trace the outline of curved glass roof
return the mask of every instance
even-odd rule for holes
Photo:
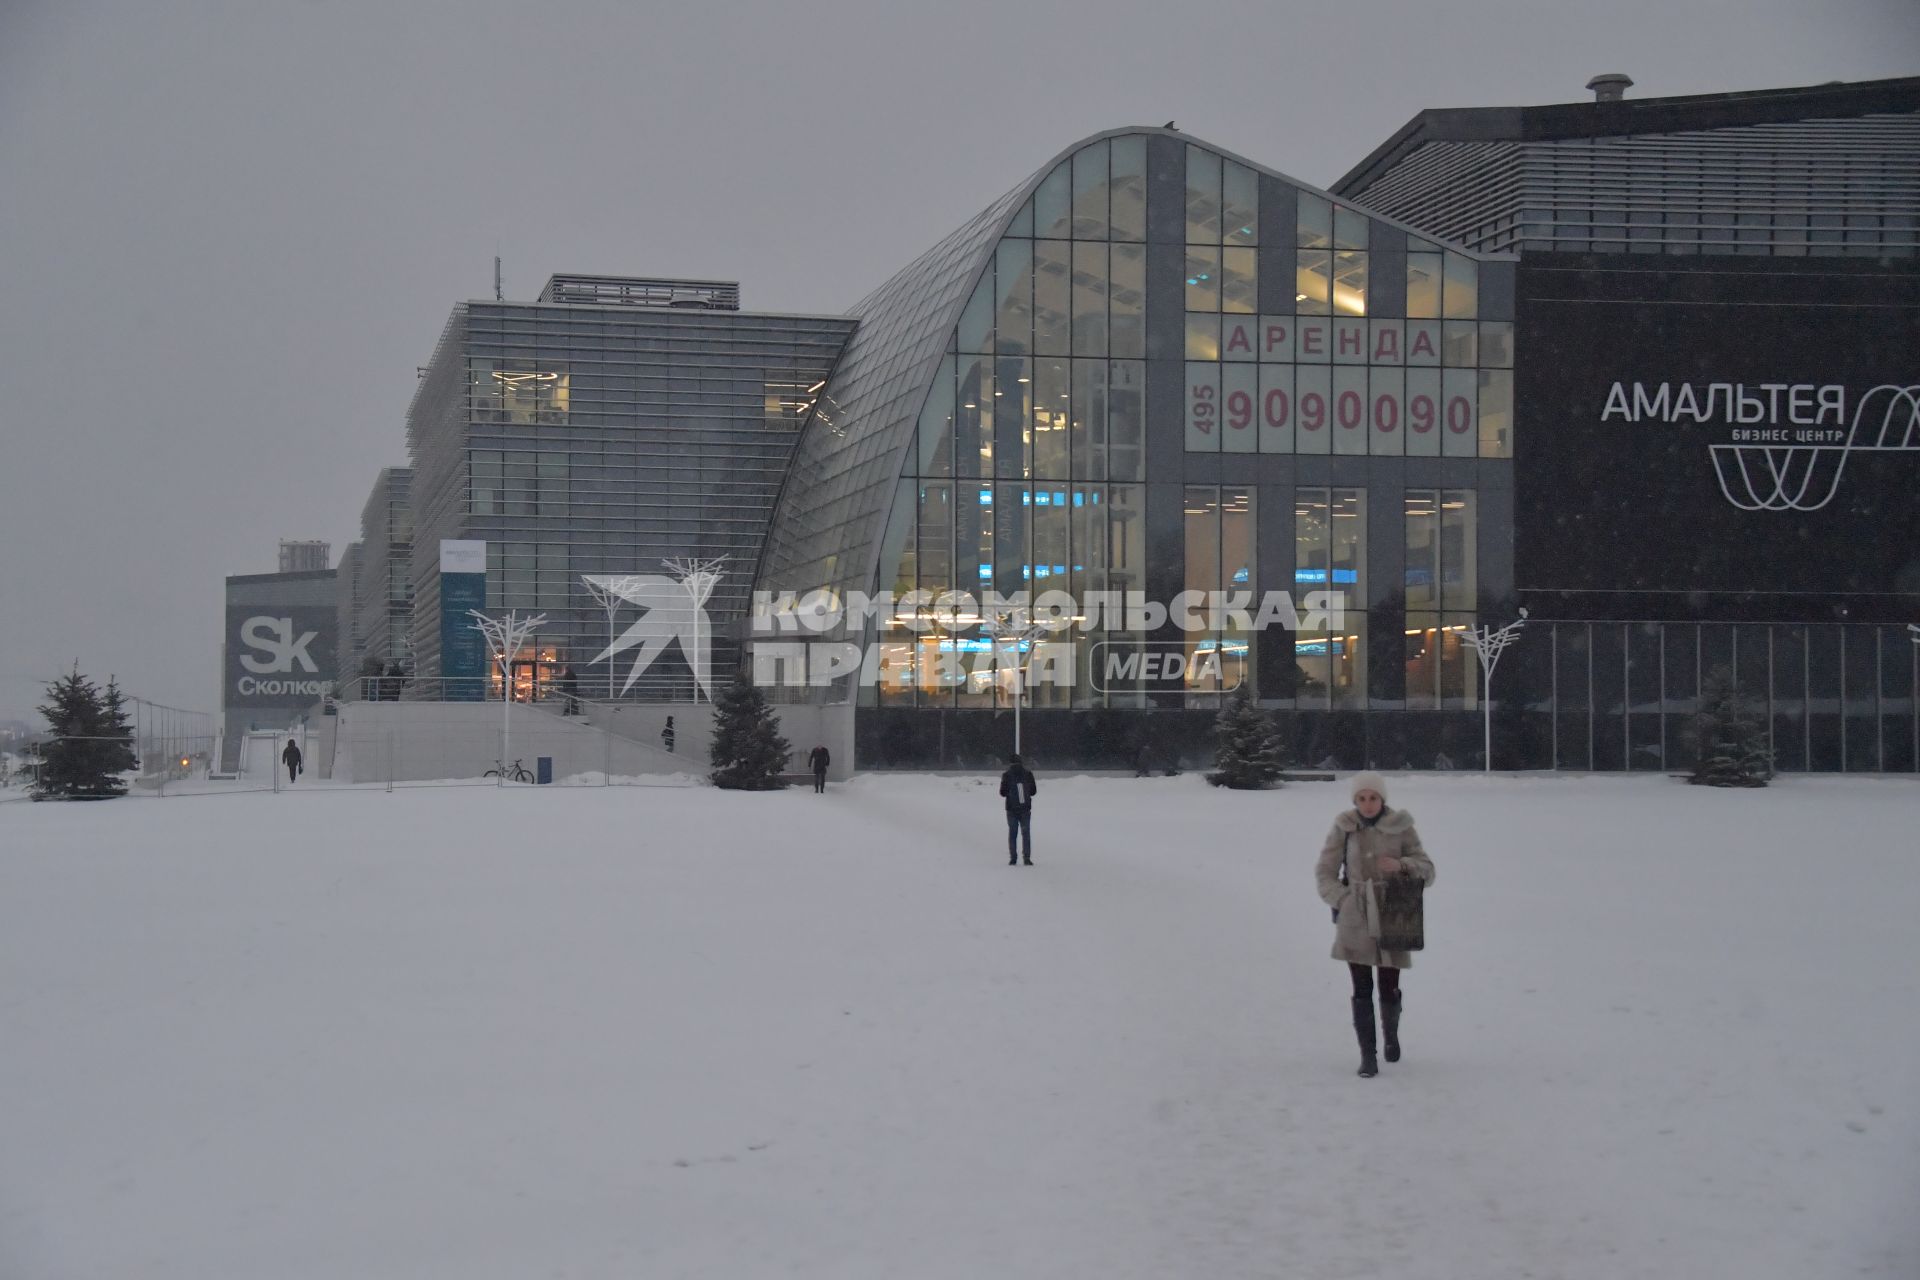
[[[874,590],[877,577],[889,575],[880,561],[883,541],[896,542],[913,516],[911,489],[900,477],[916,472],[910,461],[920,416],[967,316],[984,304],[991,327],[992,294],[992,267],[1003,236],[1034,237],[1032,200],[1046,204],[1055,184],[1065,184],[1073,157],[1110,139],[1168,137],[1227,161],[1230,169],[1262,175],[1327,200],[1321,190],[1172,130],[1135,127],[1111,130],[1074,143],[899,272],[848,312],[861,322],[815,403],[778,500],[756,587],[777,592]],[[1232,191],[1209,217],[1232,219]],[[1337,306],[1340,285],[1335,272],[1323,285]],[[1410,229],[1368,211],[1366,219],[1406,232]],[[1112,231],[1114,240],[1146,240],[1142,233]],[[1234,243],[1230,229],[1215,232],[1214,243]],[[1291,293],[1291,266],[1282,285]],[[1166,194],[1180,200],[1178,185]]]

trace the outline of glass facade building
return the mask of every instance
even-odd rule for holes
[[[1070,636],[1074,681],[1033,685],[1023,734],[1040,751],[1089,763],[1125,763],[1150,734],[1173,753],[1201,744],[1225,693],[1245,683],[1294,725],[1297,753],[1314,759],[1364,751],[1370,711],[1478,710],[1478,669],[1461,660],[1460,634],[1511,588],[1512,543],[1503,536],[1512,490],[1514,262],[1424,237],[1281,174],[1167,130],[1124,130],[1089,139],[1046,166],[854,309],[862,321],[804,439],[758,582],[764,591],[964,601],[1059,589],[1081,604],[1094,594],[1140,592],[1147,600],[1341,592],[1348,607],[1334,622],[1291,629],[1228,616],[1216,627],[1082,613]],[[863,763],[982,763],[1006,751],[1013,690],[987,617],[961,603],[918,631],[894,617],[842,635],[878,651],[878,681],[843,680],[797,695],[854,701]],[[1106,670],[1106,655],[1158,645],[1180,653],[1178,681]]]
[[[855,325],[847,318],[755,314],[737,311],[737,285],[557,275],[536,302],[476,301],[456,306],[420,382],[407,417],[411,472],[411,607],[412,695],[431,696],[440,672],[439,544],[445,539],[486,542],[486,608],[547,615],[514,680],[522,696],[540,696],[572,665],[583,696],[618,694],[624,670],[588,664],[607,644],[608,615],[586,590],[585,576],[658,573],[666,557],[727,557],[726,571],[705,606],[721,630],[744,615],[750,581],[801,424]],[[659,698],[691,693],[691,671],[672,650],[646,672],[644,694]],[[738,655],[723,638],[714,665],[728,671]]]
[[[1171,129],[1120,128],[1069,146],[838,317],[748,315],[731,283],[556,275],[536,302],[474,301],[455,308],[409,409],[412,675],[439,675],[439,542],[485,541],[485,607],[549,615],[514,685],[536,693],[571,664],[587,696],[688,697],[691,675],[672,650],[628,693],[619,671],[592,667],[612,625],[583,578],[658,571],[666,557],[728,557],[712,599],[718,674],[748,662],[777,699],[844,707],[860,767],[990,766],[1012,747],[1016,663],[1046,666],[1019,704],[1026,751],[1051,767],[1205,762],[1222,700],[1244,686],[1271,712],[1299,766],[1479,768],[1487,711],[1501,768],[1673,769],[1691,759],[1685,730],[1705,678],[1726,667],[1765,715],[1783,769],[1910,771],[1920,762],[1920,673],[1908,623],[1920,620],[1920,258],[1914,257],[1920,80],[1741,95],[1424,114],[1329,192]],[[362,597],[390,591],[394,542],[367,522],[356,566]],[[1063,631],[1010,636],[996,602],[1066,600]],[[1489,691],[1467,634],[1519,618],[1529,616]],[[823,603],[828,626],[790,635],[779,601]]]
[[[362,636],[360,611],[362,604],[361,568],[364,548],[362,542],[356,541],[346,547],[335,570],[338,652],[338,675],[344,686],[362,671],[366,651]]]
[[[412,518],[410,491],[412,472],[409,468],[390,467],[380,471],[361,516],[361,539],[355,543],[355,610],[352,636],[353,664],[342,663],[342,677],[379,675],[395,665],[405,672],[413,666],[410,655]]]

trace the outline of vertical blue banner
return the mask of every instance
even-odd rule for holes
[[[441,542],[440,605],[440,670],[445,683],[442,696],[447,701],[482,701],[486,695],[489,656],[484,637],[475,627],[470,611],[486,609],[485,541],[447,540]]]

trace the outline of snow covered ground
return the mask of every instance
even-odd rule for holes
[[[1345,788],[1311,783],[1268,794],[1217,794],[1196,779],[1072,779],[1041,776],[1036,868],[1006,867],[999,804],[987,779],[867,776],[827,794],[728,795],[702,788],[322,790],[0,807],[0,1276],[28,1278],[719,1277],[1910,1277],[1920,1272],[1920,976],[1911,941],[1920,912],[1920,790],[1909,780],[1795,779],[1760,793],[1707,792],[1657,778],[1394,779],[1392,801],[1413,810],[1440,874],[1428,906],[1430,947],[1406,978],[1405,1061],[1363,1082],[1310,863]]]

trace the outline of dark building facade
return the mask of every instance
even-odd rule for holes
[[[337,673],[339,602],[335,570],[322,569],[268,574],[233,575],[226,578],[222,654],[222,769],[234,768],[242,741],[249,730],[282,730],[307,718],[334,686]]]
[[[1518,250],[1514,486],[1515,597],[1533,613],[1527,639],[1503,659],[1501,696],[1519,755],[1558,768],[1652,769],[1686,762],[1685,723],[1708,673],[1725,667],[1766,714],[1778,763],[1786,770],[1913,771],[1920,756],[1915,694],[1920,584],[1920,79],[1700,97],[1421,114],[1336,188],[1469,242]]]

